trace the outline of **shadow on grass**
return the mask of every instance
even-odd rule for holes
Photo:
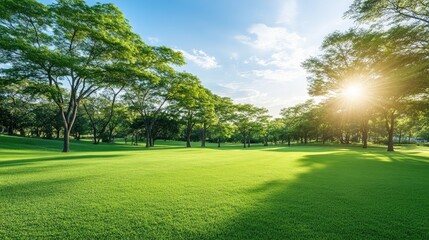
[[[214,147],[208,147],[209,149],[228,150],[234,149],[241,150],[263,150],[267,151],[288,152],[315,152],[326,151],[326,149],[334,149],[335,151],[342,150],[357,150],[359,151],[384,150],[384,147],[376,146],[371,146],[367,149],[363,149],[361,145],[355,144],[351,144],[347,145],[343,144],[328,144],[310,143],[308,144],[292,144],[290,147],[286,144],[271,145],[265,146],[261,144],[254,144],[249,147],[244,148],[243,145],[236,145],[238,144],[230,145],[225,145],[220,148]]]
[[[70,188],[82,180],[85,180],[82,178],[62,178],[60,179],[53,179],[33,181],[23,182],[5,185],[0,186],[0,199],[3,203],[7,202],[22,201],[33,201],[37,198],[42,197],[48,197],[54,195],[59,196],[68,192]]]
[[[50,157],[34,158],[8,160],[0,161],[0,168],[2,167],[21,166],[29,164],[41,162],[58,161],[76,160],[81,159],[101,159],[105,160],[107,158],[114,158],[119,157],[124,155],[116,154],[104,154],[102,155],[98,154],[96,155],[67,155]]]
[[[334,239],[429,239],[429,219],[427,215],[429,211],[428,201],[429,197],[429,164],[423,158],[394,153],[376,154],[372,157],[350,152],[339,152],[327,155],[308,155],[298,161],[302,168],[309,170],[299,175],[296,179],[289,181],[281,179],[270,181],[258,187],[237,194],[250,195],[254,202],[245,205],[236,217],[215,226],[209,226],[207,232],[194,237],[210,239],[313,239],[317,238]]]
[[[40,151],[61,152],[63,145],[62,140],[58,139],[48,139],[32,138],[12,136],[0,135],[0,150],[7,150],[6,154],[25,154],[25,152],[30,150],[35,151]],[[70,145],[71,152],[90,152],[107,151],[142,150],[144,146],[140,145],[139,146],[111,143],[113,144],[104,143],[94,144],[88,141],[77,141],[71,140]]]

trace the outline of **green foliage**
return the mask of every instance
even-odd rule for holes
[[[214,124],[211,129],[211,137],[218,143],[218,147],[220,147],[220,143],[225,140],[231,137],[235,129],[232,123],[234,116],[234,107],[232,99],[225,97],[220,97],[214,94],[213,98],[214,104]]]
[[[171,103],[170,110],[182,121],[185,126],[185,132],[187,144],[187,147],[191,147],[190,138],[191,133],[195,125],[200,122],[209,121],[213,116],[214,106],[211,93],[203,87],[199,79],[194,75],[187,73],[177,73],[178,80],[171,92]]]
[[[360,123],[361,134],[366,136],[368,129],[367,124],[372,115],[378,115],[385,119],[387,132],[389,136],[389,151],[393,151],[393,139],[395,118],[404,111],[409,103],[408,99],[418,97],[426,92],[429,86],[429,80],[427,72],[429,68],[429,64],[426,60],[428,55],[427,45],[423,39],[427,39],[429,32],[425,28],[417,26],[397,26],[385,31],[353,30],[343,33],[336,32],[328,36],[322,45],[323,54],[309,59],[303,63],[303,67],[309,72],[309,93],[314,96],[323,96],[342,104],[337,104],[337,111],[353,116],[356,121]],[[357,83],[363,90],[359,100],[352,102],[344,92],[347,87]]]
[[[59,0],[49,5],[43,5],[37,1],[1,1],[0,6],[1,11],[0,20],[0,62],[7,65],[0,70],[1,83],[26,79],[32,82],[32,92],[46,96],[57,105],[64,121],[64,151],[69,151],[68,144],[69,135],[75,121],[80,102],[102,88],[111,87],[121,87],[140,79],[145,79],[152,82],[158,81],[157,72],[173,71],[169,64],[180,65],[184,63],[182,55],[166,47],[155,47],[147,46],[137,34],[133,33],[130,25],[119,9],[112,4],[96,4],[91,6],[82,0]]]
[[[355,0],[346,13],[346,16],[348,16],[359,21],[368,22],[378,21],[378,23],[384,24],[390,22],[397,23],[403,23],[407,24],[412,23],[424,24],[425,25],[429,24],[429,6],[426,1],[408,0],[397,0],[393,1],[389,0]]]

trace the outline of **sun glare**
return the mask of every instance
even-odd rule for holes
[[[361,86],[359,85],[349,85],[343,89],[343,95],[349,99],[352,100],[358,99],[358,98],[362,97],[363,93],[363,90]]]

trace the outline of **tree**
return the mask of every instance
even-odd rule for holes
[[[316,126],[312,123],[314,114],[312,112],[315,107],[314,100],[309,100],[304,103],[298,104],[295,106],[282,109],[280,114],[283,118],[285,124],[288,141],[288,146],[290,146],[291,138],[294,137],[298,140],[301,140],[301,143],[307,144],[310,137],[310,132],[315,130]]]
[[[202,86],[200,80],[195,76],[191,74],[187,73],[178,73],[178,84],[175,84],[171,95],[171,104],[170,109],[179,117],[185,126],[185,131],[186,147],[191,147],[191,134],[194,127],[198,122],[202,122],[205,112],[213,107],[210,97],[207,93],[206,89]]]
[[[413,23],[423,24],[429,26],[429,5],[426,1],[406,0],[355,0],[346,13],[346,15],[361,22],[367,22],[377,20],[381,23],[392,22],[397,24],[402,23],[406,24]]]
[[[200,124],[201,126],[201,147],[206,147],[207,132],[210,127],[216,122],[215,107],[216,103],[215,96],[211,91],[205,88],[204,87],[205,95],[206,95],[205,100],[205,104],[201,104],[200,114],[201,120]]]
[[[73,136],[75,140],[79,141],[81,138],[81,136],[92,132],[91,131],[90,121],[82,106],[79,106],[79,111],[77,111],[75,122],[74,121],[73,127],[70,133],[70,136]]]
[[[277,145],[278,141],[282,140],[286,137],[285,134],[285,124],[283,119],[281,118],[275,118],[269,122],[267,132],[267,136],[270,136],[273,142]]]
[[[429,4],[423,1],[395,0],[397,1],[385,0],[374,1],[372,0],[355,0],[346,15],[362,23],[374,22],[378,25],[385,26],[392,26],[390,32],[396,35],[390,40],[391,45],[400,44],[402,48],[395,51],[405,52],[411,58],[417,55],[429,56],[429,42],[427,41],[429,32]],[[393,138],[392,140],[395,111],[391,110],[385,115],[391,120],[386,120],[386,128],[389,133],[389,150],[393,152]],[[408,74],[416,74],[425,72],[425,69],[416,67],[412,72],[408,72]],[[400,38],[396,37],[401,34]],[[424,76],[421,80],[425,80]]]
[[[44,138],[51,139],[54,133],[54,128],[56,131],[56,137],[58,138],[59,132],[56,128],[61,128],[62,124],[59,117],[57,108],[54,104],[45,101],[41,101],[36,104],[32,110],[33,116],[31,125],[33,129],[36,136],[39,137],[43,136]]]
[[[322,46],[323,53],[317,58],[310,58],[302,64],[310,74],[309,79],[309,94],[317,96],[334,96],[341,100],[345,97],[354,97],[346,92],[347,86],[358,85],[362,90],[361,98],[357,99],[349,98],[350,109],[359,113],[360,118],[362,135],[365,139],[363,147],[366,147],[367,126],[371,112],[376,111],[384,114],[385,125],[388,136],[388,151],[393,151],[393,139],[395,118],[406,102],[406,98],[414,96],[425,91],[428,86],[427,74],[428,64],[425,60],[425,53],[412,47],[415,43],[413,39],[417,35],[423,34],[420,30],[410,27],[399,27],[384,31],[356,31],[352,30],[343,34],[335,33],[329,36],[324,42]]]
[[[123,86],[117,90],[113,88],[109,88],[101,94],[92,98],[88,98],[87,100],[83,102],[83,106],[87,114],[91,124],[93,131],[93,143],[98,144],[105,133],[112,119],[115,114],[115,106],[116,100],[123,88]]]
[[[172,98],[173,94],[172,92],[176,84],[180,83],[180,78],[168,64],[180,65],[184,65],[184,59],[180,52],[177,52],[165,47],[157,47],[150,50],[153,52],[153,59],[151,60],[149,65],[143,60],[139,62],[139,67],[143,69],[150,67],[154,68],[154,75],[150,77],[142,78],[137,79],[134,83],[129,86],[126,91],[125,98],[132,110],[138,112],[145,122],[146,142],[146,147],[150,147],[153,146],[153,137],[152,130],[157,121],[158,117],[166,111],[168,102]]]
[[[7,127],[7,133],[11,135],[15,134],[16,130],[20,131],[21,135],[25,136],[25,129],[29,124],[34,107],[32,103],[34,96],[30,95],[26,92],[26,88],[28,85],[28,81],[23,81],[11,84],[7,86],[2,87],[0,94],[0,114],[1,112],[0,125]]]
[[[156,126],[155,124],[153,130],[153,145],[155,144],[155,140],[159,139],[163,139],[165,140],[170,139],[174,139],[179,135],[180,129],[180,122],[173,116],[167,114],[163,114],[158,117]]]
[[[233,102],[230,98],[214,95],[214,112],[215,122],[211,130],[211,135],[215,138],[219,148],[221,145],[221,141],[231,136],[234,130],[234,128],[231,122],[234,116],[234,107]]]
[[[112,143],[116,134],[113,133],[117,132],[115,133],[119,132],[117,131],[118,127],[122,129],[129,127],[128,124],[129,114],[126,107],[123,103],[119,103],[115,105],[114,110],[115,114],[112,117],[107,126],[108,134],[104,134],[103,141],[107,142]]]
[[[254,106],[250,104],[236,104],[235,107],[233,121],[236,128],[240,133],[242,135],[243,147],[246,148],[246,142],[248,147],[250,147],[250,144],[252,133],[254,133],[261,129],[261,125],[264,120],[268,118],[267,114],[268,110],[264,108],[259,108]]]
[[[145,74],[137,71],[124,71],[124,68],[131,68],[135,55],[141,54],[136,46],[142,46],[143,44],[139,37],[131,32],[131,27],[118,9],[113,4],[97,4],[89,7],[83,0],[60,0],[50,5],[45,5],[32,0],[24,0],[22,1],[4,1],[0,3],[0,8],[3,12],[0,16],[0,47],[1,55],[0,62],[8,65],[0,71],[7,78],[28,79],[33,82],[35,91],[42,93],[55,103],[58,107],[64,123],[64,143],[63,152],[69,152],[69,135],[75,121],[79,103],[103,86],[113,84],[117,79],[110,76],[115,76],[117,71]]]

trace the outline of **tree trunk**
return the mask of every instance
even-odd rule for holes
[[[251,136],[250,131],[247,137],[248,140],[247,143],[248,141],[247,145],[248,149],[250,146]]]
[[[364,131],[362,133],[362,140],[363,146],[361,147],[365,148],[368,148],[368,130]]]
[[[243,148],[246,148],[246,135],[243,131],[242,135],[243,137]]]
[[[69,152],[70,150],[69,143],[70,131],[65,125],[64,131],[64,135],[63,150],[62,152]]]
[[[206,138],[207,126],[205,122],[203,125],[203,128],[201,134],[201,147],[206,147]]]
[[[150,125],[146,119],[146,146],[144,147],[149,148],[151,145],[151,132]]]
[[[189,129],[186,134],[186,147],[189,147],[187,148],[191,147],[191,142],[190,138],[191,132]]]
[[[93,129],[93,144],[97,144],[98,143],[97,136],[97,130],[94,126]]]
[[[345,144],[350,144],[350,133],[348,132],[346,132],[345,139]]]
[[[14,131],[14,129],[12,125],[12,124],[8,126],[8,135],[13,135]]]
[[[392,130],[394,129],[390,130],[389,129],[388,136],[388,144],[387,151],[394,151],[393,140],[393,132]]]
[[[394,141],[393,143],[394,127],[395,113],[394,111],[392,112],[386,116],[386,129],[388,133],[387,151],[394,151]],[[389,121],[390,119],[390,123],[389,125]]]
[[[289,148],[291,144],[291,138],[292,137],[288,136],[288,144]]]
[[[111,129],[110,127],[109,132],[108,142],[111,143],[113,138],[111,137],[113,137],[113,133],[114,129],[112,127]]]
[[[221,145],[220,144],[220,137],[218,137],[218,147],[219,149]]]
[[[152,131],[152,127],[151,130],[150,136],[150,140],[149,144],[150,142],[150,147],[154,147],[155,138],[154,137]]]
[[[368,126],[368,120],[364,120],[362,123],[361,131],[362,135],[362,138],[363,148],[367,148],[368,146],[368,129],[369,131]]]
[[[154,140],[153,131],[153,127],[155,123],[155,120],[157,119],[153,118],[152,119],[149,125],[149,137],[150,141],[149,142],[149,146],[152,147],[154,146]]]

